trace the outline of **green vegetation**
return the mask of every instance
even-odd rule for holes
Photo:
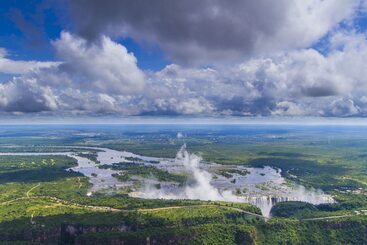
[[[232,178],[234,173],[235,174],[236,174],[244,176],[248,174],[249,172],[247,170],[243,169],[244,170],[234,169],[222,169],[217,171],[217,174],[221,175],[227,178]]]
[[[221,134],[208,130],[203,133],[195,128],[185,139],[189,150],[201,154],[204,160],[221,164],[259,167],[270,166],[277,168],[287,181],[301,184],[307,187],[318,188],[333,196],[337,203],[315,205],[299,202],[285,202],[276,204],[271,211],[272,218],[268,220],[261,218],[259,209],[250,204],[191,200],[148,200],[126,196],[129,191],[109,190],[87,196],[91,185],[88,178],[67,169],[76,165],[75,159],[65,156],[0,156],[0,238],[1,242],[61,244],[104,244],[113,243],[138,244],[181,244],[367,244],[367,153],[367,141],[366,132],[330,133],[331,141],[316,132],[311,132],[279,130],[275,132],[243,135],[229,130]],[[154,131],[143,132],[138,130],[133,133],[119,133],[108,127],[100,129],[102,133],[92,137],[67,135],[63,130],[38,129],[31,132],[4,132],[0,140],[0,152],[72,152],[96,162],[96,152],[85,153],[71,146],[101,146],[130,151],[142,155],[162,157],[175,157],[177,150],[183,145],[183,140],[176,139],[177,130],[163,130],[159,135]],[[153,166],[148,167],[137,164],[142,160],[138,158],[127,158],[132,163],[117,163],[110,166],[100,164],[100,168],[110,168],[121,171],[115,177],[122,181],[133,181],[135,176],[186,184],[190,177],[164,171]],[[219,170],[217,174],[231,178],[236,174],[247,175],[246,171],[231,170],[231,165],[225,170]],[[237,195],[250,191],[244,186],[237,189]],[[268,185],[258,185],[259,189],[269,189]],[[15,143],[21,147],[7,147]],[[54,145],[65,145],[65,147],[51,147]]]
[[[102,165],[98,168],[109,168],[114,170],[118,170],[125,171],[123,174],[116,176],[119,180],[124,181],[131,180],[131,176],[138,176],[147,178],[151,177],[155,178],[160,181],[169,181],[176,182],[182,185],[187,182],[187,176],[171,173],[167,171],[161,170],[153,166],[146,166],[142,164],[138,164],[133,162],[121,162],[119,163],[115,163],[111,165]]]
[[[127,244],[146,244],[147,240],[154,244],[255,244],[256,240],[255,241],[256,232],[254,227],[245,225],[215,224],[207,224],[205,225],[200,225],[189,227],[168,228],[164,229],[160,228],[152,229],[147,229],[143,231],[118,233],[119,232],[112,232],[105,234],[89,234],[78,237],[77,241],[81,243],[90,244],[110,243],[115,240],[119,240],[126,241]]]
[[[64,156],[2,156],[0,164],[0,171],[3,176],[9,176],[0,186],[1,193],[0,198],[0,237],[2,241],[24,241],[45,242],[75,241],[75,239],[61,229],[67,224],[71,225],[77,223],[83,226],[110,227],[111,231],[117,226],[125,225],[133,230],[139,227],[151,228],[165,226],[169,227],[176,226],[180,227],[221,222],[231,222],[235,220],[242,220],[246,222],[257,222],[257,218],[237,210],[244,210],[256,213],[261,213],[258,209],[248,204],[238,204],[196,201],[175,200],[169,201],[136,199],[121,195],[108,195],[98,194],[91,197],[85,196],[90,185],[86,178],[74,172],[66,171],[69,167],[76,165],[74,159]],[[40,174],[44,171],[53,174],[51,179]],[[12,173],[22,174],[27,170],[34,170],[22,177]]]
[[[281,219],[273,219],[266,223],[258,224],[257,229],[258,243],[261,244],[365,244],[367,241],[366,232],[367,224],[366,219],[354,218],[355,219],[347,218],[342,219],[328,220],[304,221]]]
[[[24,182],[31,183],[43,181],[50,181],[69,176],[80,176],[80,174],[66,171],[66,169],[72,167],[76,165],[76,160],[70,157],[56,156],[0,156],[0,184],[4,184],[10,182]]]
[[[78,156],[86,158],[95,163],[98,164],[100,163],[98,159],[97,158],[97,152],[93,151],[94,152],[84,153],[79,153],[77,154]]]
[[[289,201],[291,202],[281,202],[276,204],[271,210],[271,216],[274,217],[281,217],[285,218],[296,217],[301,218],[306,217],[310,217],[314,212],[318,211],[317,207],[316,206],[309,203],[293,201]]]

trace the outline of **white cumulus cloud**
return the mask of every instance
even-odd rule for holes
[[[137,61],[133,54],[129,53],[125,47],[113,41],[107,37],[103,37],[99,44],[88,44],[86,40],[74,36],[67,32],[62,32],[60,39],[53,42],[59,57],[63,62],[59,67],[60,71],[66,73],[69,79],[73,80],[73,86],[77,86],[82,90],[94,90],[105,93],[116,94],[130,94],[143,89],[144,85],[144,74],[137,66]]]

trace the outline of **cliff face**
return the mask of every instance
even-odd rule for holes
[[[59,241],[61,232],[61,227],[55,227],[57,228],[47,229],[47,230],[35,228],[31,229],[23,229],[11,231],[3,232],[0,233],[0,241],[24,241],[38,243],[50,243]]]
[[[9,241],[23,241],[46,244],[139,244],[143,245],[164,244],[236,244],[281,244],[285,243],[294,244],[337,244],[341,243],[350,244],[367,244],[367,221],[363,220],[325,220],[304,222],[288,219],[275,219],[266,223],[246,224],[231,224],[221,223],[186,226],[155,227],[151,228],[133,225],[130,226],[125,224],[105,225],[63,224],[53,228],[41,227],[34,226],[30,229],[7,231],[7,233],[0,232],[0,241],[4,242]]]
[[[60,234],[60,239],[61,243],[65,243],[69,244],[71,243],[75,243],[77,237],[78,237],[85,234],[96,233],[117,232],[131,231],[133,227],[130,227],[122,224],[118,225],[95,225],[97,226],[92,225],[72,224],[63,224],[61,225]]]
[[[122,224],[116,225],[93,225],[71,224],[62,224],[56,227],[45,229],[45,227],[34,226],[30,229],[22,229],[11,231],[4,232],[0,232],[0,241],[24,241],[37,243],[54,244],[60,243],[63,244],[74,244],[77,238],[82,235],[95,233],[118,232],[131,231],[135,229],[134,225],[130,227]]]
[[[193,236],[186,236],[178,235],[176,236],[172,236],[169,238],[158,238],[149,236],[131,239],[132,238],[114,238],[105,240],[105,244],[118,245],[126,245],[130,244],[139,245],[167,245],[182,244],[186,244],[193,240],[194,240]],[[81,237],[76,239],[75,244],[78,245],[90,244],[91,245],[98,245],[102,243],[101,240],[92,240],[89,238]]]
[[[76,238],[75,243],[78,244],[127,244],[150,245],[161,245],[184,244],[248,244],[246,245],[256,244],[256,231],[254,227],[243,225],[238,226],[229,224],[212,224],[208,225],[203,225],[187,227],[163,228],[143,230],[135,232],[110,233],[106,234],[98,234],[98,233],[82,235]]]

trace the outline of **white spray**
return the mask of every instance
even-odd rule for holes
[[[270,210],[274,204],[273,201],[304,201],[316,204],[323,203],[333,202],[332,198],[323,194],[323,192],[319,190],[307,190],[302,186],[297,185],[292,188],[287,189],[287,193],[284,193],[285,197],[281,196],[277,196],[275,200],[273,195],[238,196],[234,195],[231,190],[221,191],[211,184],[212,176],[209,172],[200,167],[202,163],[202,158],[196,154],[190,153],[186,150],[186,145],[183,145],[177,154],[173,164],[182,166],[185,172],[189,174],[193,181],[193,184],[187,185],[181,188],[167,188],[157,189],[151,182],[147,182],[144,188],[139,192],[134,194],[140,197],[151,199],[191,199],[219,201],[242,202],[246,202],[251,203],[259,207],[262,211],[263,215],[269,216]]]
[[[202,159],[201,157],[195,154],[190,154],[186,149],[186,145],[183,145],[180,150],[177,154],[175,161],[179,163],[182,163],[186,171],[190,173],[193,177],[195,181],[195,184],[191,186],[186,186],[183,193],[186,198],[190,199],[213,200],[225,200],[224,196],[220,193],[218,189],[212,186],[210,182],[213,176],[208,172],[200,168],[199,166]],[[236,198],[233,194],[234,200]]]
[[[212,175],[208,172],[200,168],[200,164],[202,160],[200,156],[190,153],[186,150],[186,145],[183,145],[177,154],[175,160],[175,164],[182,165],[187,173],[188,173],[193,177],[194,184],[188,185],[181,189],[179,193],[170,193],[166,190],[157,189],[150,185],[145,186],[144,190],[139,194],[139,196],[147,198],[179,199],[193,199],[223,201],[240,201],[237,196],[233,195],[231,191],[227,191],[221,192],[210,183],[212,179]]]

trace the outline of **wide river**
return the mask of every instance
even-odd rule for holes
[[[111,176],[120,172],[112,169],[99,168],[99,165],[109,165],[120,162],[131,162],[131,158],[139,159],[137,164],[149,165],[173,173],[182,173],[191,176],[194,181],[192,184],[183,186],[173,182],[160,182],[153,177],[145,179],[136,177],[141,183],[137,189],[130,193],[130,196],[153,199],[191,199],[245,202],[253,204],[260,208],[264,216],[269,216],[272,206],[276,203],[282,201],[305,201],[313,204],[328,203],[334,202],[332,197],[323,193],[321,190],[309,189],[299,185],[288,183],[281,175],[281,171],[270,167],[260,168],[254,168],[239,166],[230,166],[213,163],[204,162],[201,158],[193,154],[188,153],[185,149],[181,149],[176,158],[159,158],[142,156],[130,152],[113,150],[107,148],[91,147],[73,147],[73,148],[85,153],[92,151],[97,151],[97,159],[100,163],[98,164],[91,160],[84,157],[79,156],[74,152],[33,152],[19,153],[15,152],[7,153],[0,153],[0,155],[45,155],[43,156],[61,155],[68,156],[76,159],[78,165],[70,169],[79,172],[88,177],[92,185],[88,195],[101,191],[108,192],[132,185],[132,181],[122,182]],[[217,173],[227,172],[232,174],[225,176]],[[72,148],[68,146],[63,148]]]

